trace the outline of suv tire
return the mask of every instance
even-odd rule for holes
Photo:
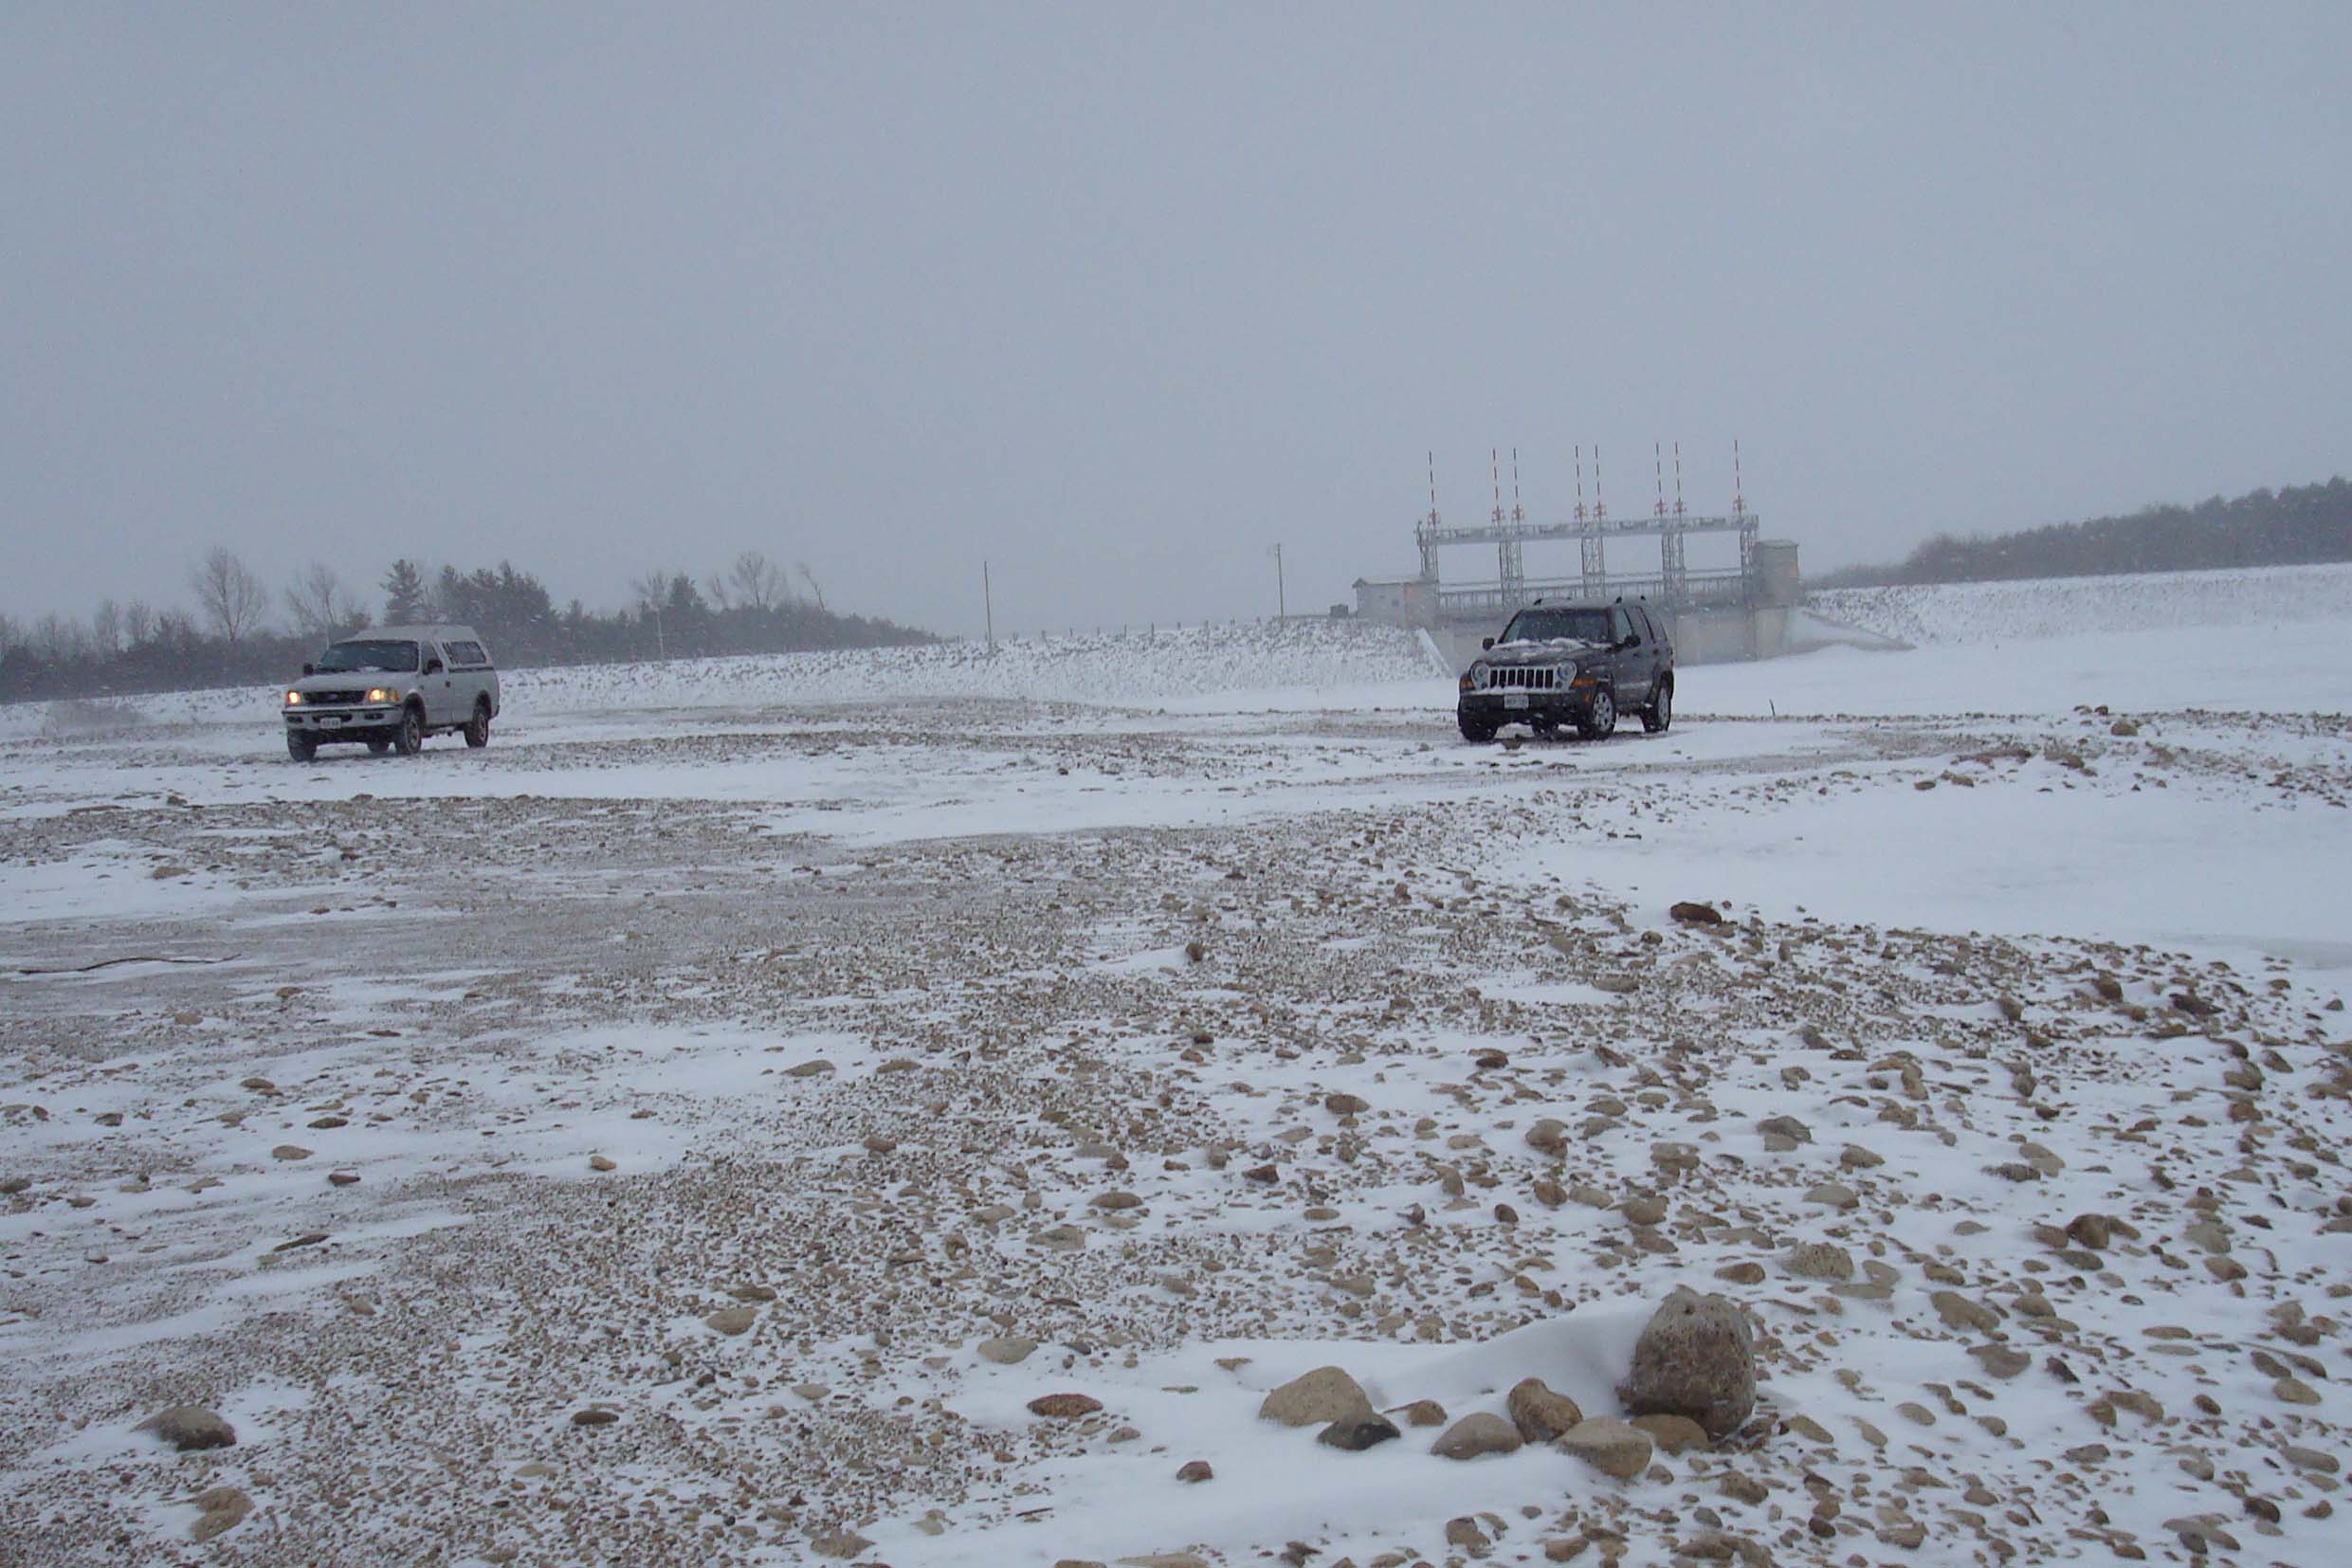
[[[1489,743],[1494,739],[1499,726],[1466,714],[1458,714],[1458,727],[1465,740],[1479,744]]]
[[[421,710],[417,706],[411,705],[404,708],[392,733],[392,745],[401,756],[413,756],[420,752],[425,738],[425,731]]]
[[[1664,733],[1669,728],[1671,721],[1672,686],[1670,681],[1660,684],[1651,702],[1641,714],[1646,732],[1652,734]]]
[[[307,763],[316,759],[317,746],[315,740],[299,731],[289,730],[286,734],[286,744],[290,758],[299,763]]]
[[[1578,733],[1587,740],[1605,740],[1615,729],[1617,713],[1613,694],[1606,686],[1596,690],[1586,712],[1578,721]]]
[[[476,704],[472,714],[463,732],[466,746],[472,749],[483,749],[489,743],[491,717],[487,701],[480,701]]]

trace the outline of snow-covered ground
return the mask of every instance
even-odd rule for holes
[[[2223,575],[2277,613],[2202,621],[2177,579],[1944,590],[1838,612],[1922,646],[1685,670],[1676,728],[1596,744],[1464,745],[1419,639],[1356,626],[1298,625],[705,665],[519,673],[491,748],[286,762],[266,692],[153,700],[119,728],[82,713],[0,715],[0,1536],[9,1560],[936,1563],[1667,1560],[1676,1549],[1778,1561],[2335,1560],[2346,1430],[2343,1319],[2352,1285],[2352,602],[2339,572]],[[1545,1445],[1461,1463],[1431,1454],[1433,1428],[1353,1454],[1256,1415],[1266,1390],[1314,1366],[1342,1365],[1381,1410],[1431,1399],[1458,1419],[1533,1375],[1603,1415],[1647,1314],[1678,1284],[1737,1300],[1758,1331],[1759,1403],[1737,1433],[1618,1482]],[[227,1416],[235,1447],[174,1454],[135,1426],[179,1402]],[[253,1504],[209,1546],[189,1539],[214,1486]],[[1030,1413],[1053,1393],[1101,1401],[1072,1420]],[[1725,925],[1673,921],[1679,900],[1713,903]]]

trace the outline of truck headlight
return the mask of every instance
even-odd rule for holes
[[[304,702],[303,694],[298,690],[288,689],[284,695],[284,704],[288,706],[301,705]]]
[[[390,688],[376,687],[368,689],[365,695],[365,701],[370,703],[391,703],[399,701],[397,694]]]

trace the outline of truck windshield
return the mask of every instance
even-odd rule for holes
[[[1522,611],[1510,621],[1500,642],[1574,639],[1603,646],[1612,642],[1609,612],[1606,609],[1539,608]]]
[[[318,659],[315,667],[318,673],[374,671],[412,672],[419,668],[418,644],[404,640],[354,640],[333,644]]]

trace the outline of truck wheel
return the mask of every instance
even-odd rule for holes
[[[1660,684],[1650,705],[1641,713],[1646,732],[1653,734],[1664,733],[1669,728],[1671,721],[1672,686],[1670,682]]]
[[[317,751],[316,741],[301,731],[289,730],[286,734],[287,750],[291,759],[301,764],[315,760]]]
[[[488,703],[485,700],[478,702],[463,732],[466,745],[472,749],[483,749],[489,742],[491,718]]]
[[[401,756],[414,756],[421,750],[425,737],[422,710],[413,704],[403,709],[392,735],[392,745]]]
[[[1461,712],[1458,716],[1458,726],[1463,738],[1473,743],[1484,744],[1493,741],[1499,726],[1494,723]]]
[[[1578,723],[1579,734],[1587,740],[1606,739],[1614,730],[1617,715],[1613,694],[1606,688],[1596,690],[1585,714]]]

